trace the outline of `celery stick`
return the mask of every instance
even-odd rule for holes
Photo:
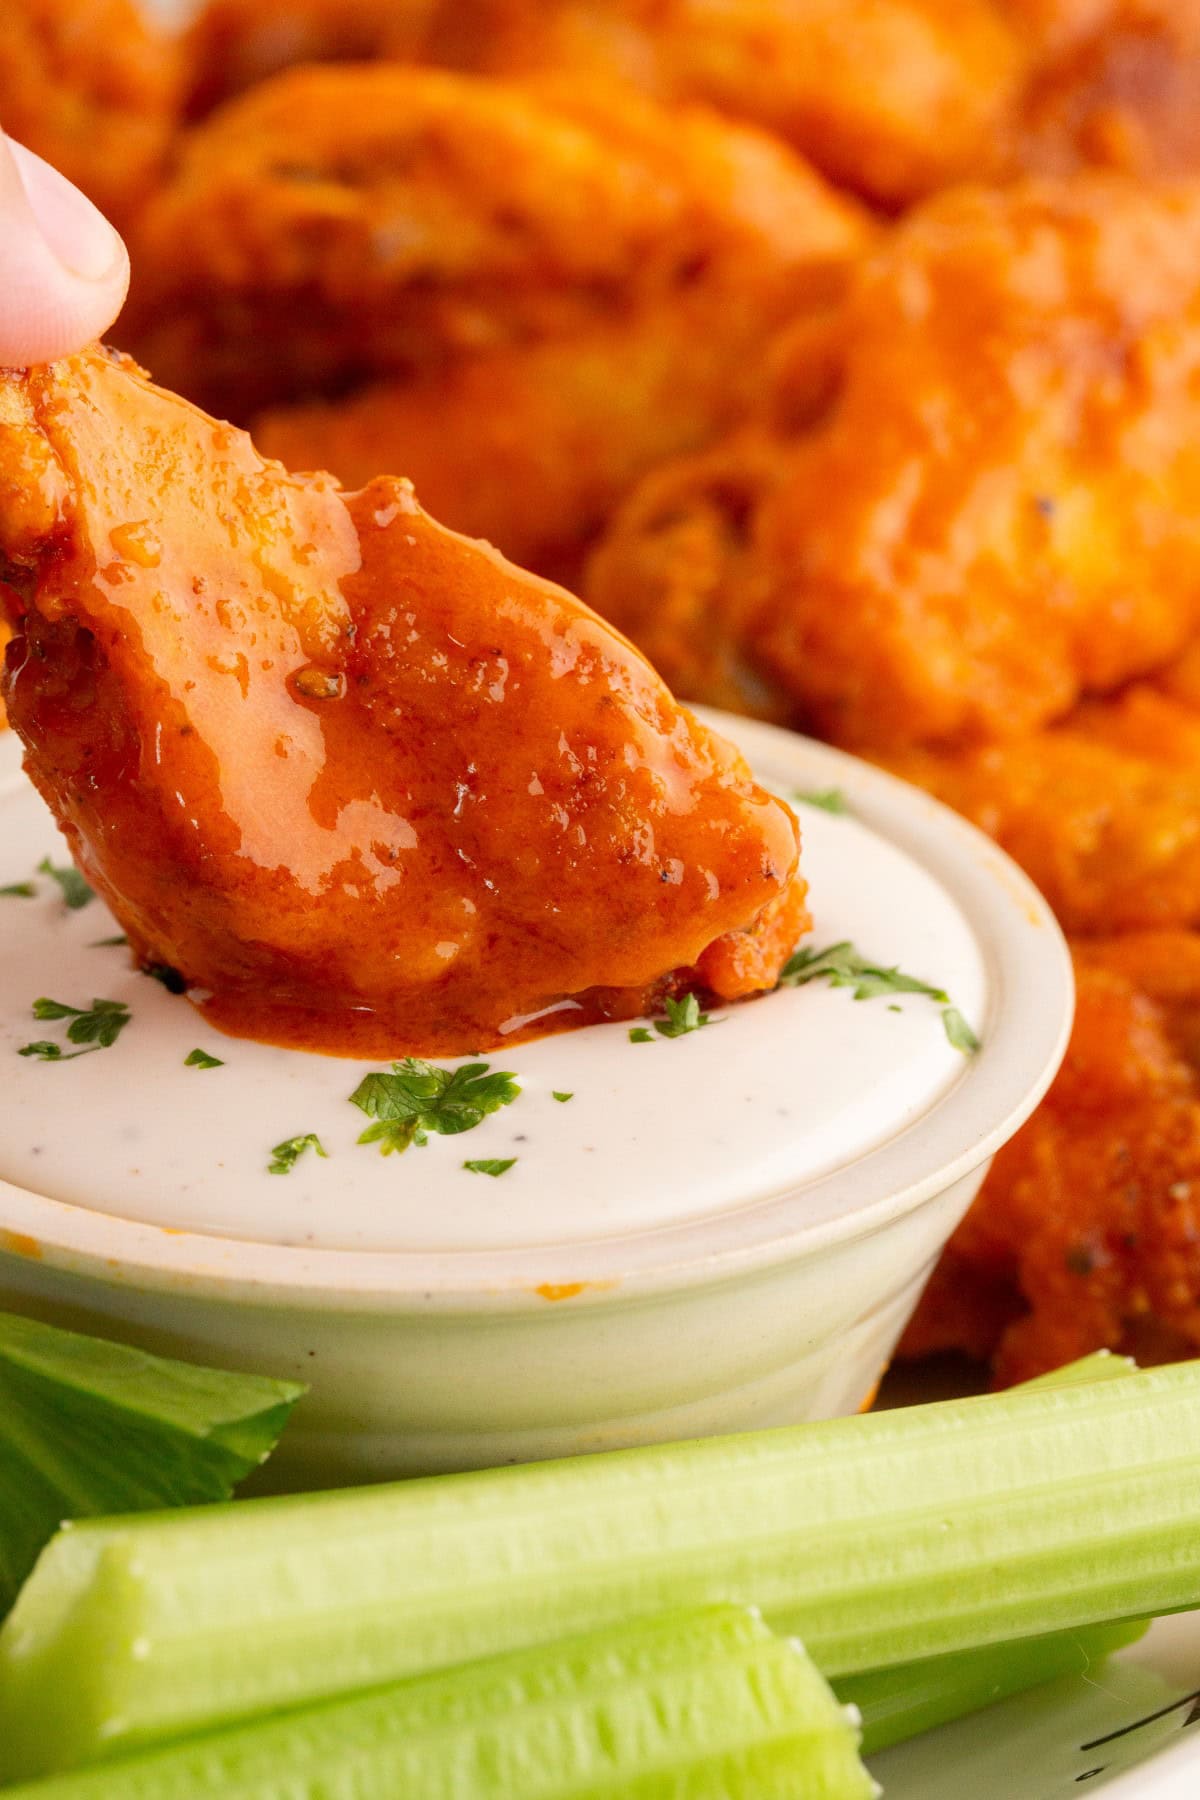
[[[743,1609],[726,1608],[638,1621],[291,1714],[8,1791],[13,1800],[277,1800],[510,1800],[562,1800],[586,1794],[589,1800],[796,1800],[868,1800],[878,1791],[857,1758],[855,1725],[801,1650],[774,1637],[760,1619]]]
[[[1097,1625],[925,1659],[918,1662],[841,1677],[834,1684],[839,1699],[855,1707],[862,1717],[862,1754],[867,1755],[1067,1673],[1086,1673],[1096,1662],[1142,1637],[1150,1621],[1134,1620]]]
[[[297,1384],[207,1369],[159,1358],[123,1345],[50,1327],[23,1317],[0,1313],[0,1617],[7,1610],[41,1550],[63,1519],[229,1498],[235,1483],[266,1459],[303,1388]]]
[[[1138,1363],[1131,1357],[1101,1349],[1073,1362],[1059,1367],[1021,1384],[1023,1391],[1054,1386],[1059,1387],[1077,1383],[1121,1378],[1138,1372]]]
[[[1100,1621],[1183,1608],[1200,1602],[1200,1365],[1193,1362],[1102,1381],[1042,1387],[770,1431],[336,1493],[255,1500],[129,1520],[84,1522],[63,1531],[45,1551],[0,1636],[0,1753],[11,1776],[70,1766],[104,1753],[603,1625],[635,1614],[724,1601],[751,1601],[779,1628],[797,1633],[826,1675],[834,1676]]]

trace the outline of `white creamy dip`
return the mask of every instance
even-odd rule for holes
[[[522,1094],[472,1131],[386,1157],[355,1140],[369,1121],[347,1099],[371,1065],[223,1037],[192,1004],[130,967],[127,949],[95,946],[118,930],[100,900],[70,912],[53,881],[39,876],[35,898],[0,898],[0,1180],[118,1218],[269,1243],[342,1249],[435,1250],[563,1244],[641,1232],[751,1205],[844,1167],[926,1115],[965,1076],[970,1060],[948,1040],[938,1004],[906,993],[861,1001],[822,982],[716,1010],[708,1028],[677,1038],[631,1043],[628,1024],[599,1025],[482,1055],[492,1068],[514,1071]],[[816,948],[849,938],[863,954],[944,989],[975,1031],[987,1038],[989,1001],[985,955],[957,901],[913,858],[859,821],[800,804]],[[0,886],[29,880],[41,859],[70,860],[47,810],[14,767],[12,738],[0,747]],[[16,1055],[32,1039],[65,1040],[65,1024],[36,1021],[30,1008],[40,995],[83,1008],[99,997],[128,1004],[132,1020],[112,1047],[70,1061],[44,1062]],[[305,1153],[286,1176],[266,1172],[273,1145],[309,1131],[319,1136],[329,1159]],[[779,768],[758,758],[757,777],[787,794],[797,784],[797,741]],[[463,1169],[464,1160],[517,1158],[498,1179]],[[214,1070],[184,1066],[196,1047],[224,1061]],[[827,786],[826,752],[813,749],[813,788]]]

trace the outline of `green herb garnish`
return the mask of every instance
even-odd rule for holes
[[[68,1041],[88,1048],[65,1056],[60,1046],[44,1040],[24,1046],[17,1054],[37,1057],[43,1060],[71,1060],[72,1056],[112,1046],[132,1016],[126,1003],[95,998],[90,1009],[81,1009],[44,997],[35,1001],[32,1009],[35,1017],[43,1021],[69,1018],[71,1022],[67,1029]]]
[[[10,884],[0,887],[0,897],[21,897],[30,898],[35,897],[36,891],[35,884],[31,881],[24,881]]]
[[[965,1054],[974,1054],[980,1047],[980,1040],[957,1008],[949,1006],[942,1011],[942,1019],[947,1038],[952,1046]]]
[[[49,876],[59,887],[66,906],[73,911],[86,907],[95,897],[94,891],[75,867],[70,865],[54,866],[46,856],[37,866],[37,872]]]
[[[464,1161],[462,1166],[464,1170],[478,1173],[494,1177],[498,1177],[514,1166],[518,1159],[514,1157],[506,1159],[481,1159]]]
[[[654,1021],[654,1031],[666,1038],[676,1038],[707,1026],[711,1023],[710,1015],[702,1011],[697,996],[691,992],[677,1000],[669,997],[664,1000],[665,1019]]]
[[[267,1171],[273,1174],[288,1174],[301,1156],[311,1147],[320,1158],[327,1158],[328,1154],[322,1145],[317,1134],[311,1132],[292,1137],[277,1144],[270,1153],[272,1158]]]
[[[654,1042],[654,1034],[670,1039],[677,1038],[708,1026],[712,1021],[709,1014],[702,1011],[696,994],[689,993],[678,999],[667,997],[663,1003],[666,1017],[653,1020],[653,1033],[647,1026],[636,1026],[629,1031],[629,1040],[634,1043]]]
[[[850,814],[852,809],[844,793],[841,789],[835,787],[823,790],[793,790],[791,798],[795,801],[819,808],[833,815],[846,816]]]
[[[972,1054],[980,1047],[979,1040],[959,1010],[953,1006],[944,990],[903,973],[897,966],[881,966],[862,956],[847,940],[822,950],[803,948],[796,951],[784,967],[778,985],[782,987],[798,987],[818,979],[827,979],[832,987],[851,987],[856,1002],[902,992],[922,995],[936,1002],[942,1009],[942,1018],[947,1037],[952,1046],[965,1054]]]
[[[573,1092],[557,1091],[552,1091],[552,1098],[556,1101],[562,1103],[568,1102],[574,1097]]]
[[[797,950],[784,967],[778,985],[788,987],[801,986],[818,979],[828,979],[832,987],[852,986],[855,1000],[865,1000],[887,994],[911,993],[924,995],[944,1005],[949,1005],[949,997],[943,990],[903,973],[897,966],[883,967],[863,957],[849,941],[835,944],[823,950],[804,948]]]
[[[521,1091],[512,1072],[490,1070],[488,1062],[471,1062],[451,1070],[414,1057],[394,1063],[390,1072],[371,1072],[348,1098],[374,1121],[359,1135],[359,1144],[378,1142],[383,1155],[405,1151],[410,1144],[425,1145],[429,1133],[456,1135],[476,1127],[484,1117],[511,1103]]]
[[[223,1060],[212,1056],[201,1048],[194,1048],[184,1060],[184,1066],[208,1069],[225,1066]]]

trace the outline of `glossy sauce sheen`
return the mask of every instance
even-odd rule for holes
[[[637,652],[578,601],[427,519],[404,483],[381,479],[348,496],[327,476],[294,477],[261,459],[245,436],[153,387],[129,367],[96,352],[0,384],[0,545],[23,624],[8,654],[9,715],[27,745],[29,771],[144,962],[166,963],[203,991],[212,1020],[231,1033],[351,1054],[458,1054],[539,1030],[642,1012],[654,994],[696,984],[728,998],[769,986],[806,921],[791,812],[753,783],[740,756],[679,707]]]

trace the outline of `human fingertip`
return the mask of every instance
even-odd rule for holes
[[[0,231],[4,244],[4,279],[0,284],[0,365],[21,366],[50,361],[69,354],[106,332],[121,309],[129,283],[129,258],[119,234],[83,194],[44,161],[0,132]]]
[[[114,227],[85,195],[47,162],[12,139],[5,139],[35,223],[55,257],[67,272],[86,281],[109,282],[129,263],[124,244]]]

